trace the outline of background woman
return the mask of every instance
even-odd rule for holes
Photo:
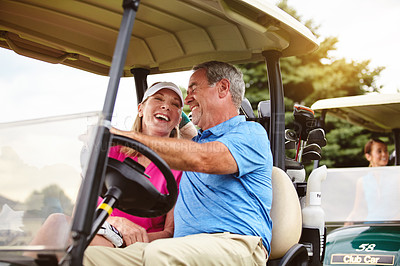
[[[378,169],[371,169],[368,173],[357,180],[356,187],[355,198],[353,208],[346,220],[345,225],[352,225],[354,221],[364,221],[368,222],[392,219],[400,214],[394,212],[394,211],[398,201],[393,197],[394,193],[388,193],[388,191],[399,188],[399,182],[395,179],[391,178],[388,176],[382,176],[382,172]],[[364,145],[364,153],[365,157],[369,162],[369,167],[378,167],[387,166],[389,159],[389,154],[386,143],[378,139],[371,139]]]

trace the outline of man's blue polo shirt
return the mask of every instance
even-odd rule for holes
[[[180,237],[194,234],[227,232],[244,235],[260,236],[266,249],[270,252],[270,243],[272,231],[272,222],[269,214],[272,201],[272,187],[271,183],[272,163],[272,158],[269,141],[265,130],[259,123],[246,121],[244,116],[236,116],[216,126],[199,133],[193,140],[200,143],[219,141],[227,147],[238,165],[239,171],[234,174],[220,175],[192,172],[184,172],[180,184],[180,190],[174,213],[175,227],[174,237]]]

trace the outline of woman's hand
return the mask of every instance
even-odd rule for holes
[[[125,245],[128,246],[134,243],[139,242],[143,242],[148,243],[149,241],[148,235],[146,230],[142,227],[132,222],[125,218],[121,217],[116,217],[112,216],[107,219],[107,221],[111,224],[122,234]]]

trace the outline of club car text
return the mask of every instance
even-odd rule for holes
[[[395,259],[393,255],[375,255],[367,254],[369,255],[351,254],[333,254],[331,257],[331,264],[354,264],[375,265],[393,265],[394,263],[394,259]]]

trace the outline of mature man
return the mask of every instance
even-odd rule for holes
[[[192,112],[192,122],[201,129],[193,141],[168,138],[159,138],[132,132],[125,132],[114,129],[111,132],[136,139],[153,149],[168,163],[171,168],[185,171],[180,184],[180,190],[174,213],[175,217],[175,225],[174,238],[156,240],[150,243],[135,243],[123,249],[116,249],[101,247],[89,247],[85,254],[84,265],[130,265],[250,265],[265,265],[270,248],[272,224],[269,214],[272,201],[271,175],[272,169],[272,159],[267,134],[263,127],[257,123],[245,121],[244,117],[237,114],[244,95],[244,84],[241,72],[233,66],[222,62],[212,61],[195,66],[189,82],[188,94],[184,102],[189,105]]]

